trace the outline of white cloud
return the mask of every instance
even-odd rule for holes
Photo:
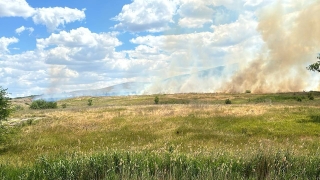
[[[37,8],[36,11],[35,15],[32,17],[33,21],[37,24],[41,24],[45,25],[48,29],[49,31],[53,31],[57,29],[60,26],[64,26],[64,24],[69,23],[76,21],[80,21],[84,19],[85,17],[85,12],[84,14],[85,9],[81,10],[68,8],[68,7],[63,8],[61,7],[55,7],[53,8],[49,7],[51,8]]]
[[[66,7],[62,8],[62,7],[37,8],[31,7],[25,0],[0,0],[0,17],[20,17],[27,18],[31,17],[35,24],[41,24],[46,26],[49,31],[54,31],[68,23],[79,21],[85,19],[85,9],[79,10]]]
[[[210,19],[206,19],[192,18],[183,18],[181,19],[180,19],[178,24],[180,24],[178,25],[182,27],[193,28],[202,28],[204,24],[208,23],[212,23],[214,22]]]
[[[26,27],[22,26],[18,28],[14,31],[19,35],[23,32],[27,30],[28,32],[29,30],[29,35],[32,34],[33,30],[34,32],[34,28],[30,27]]]
[[[212,4],[205,3],[204,1],[190,1],[192,2],[187,2],[182,4],[179,9],[178,11],[179,15],[183,17],[200,18],[208,18],[210,19],[214,13],[214,11],[212,7],[208,7]]]
[[[173,15],[176,14],[176,9],[177,3],[172,0],[134,0],[131,4],[127,4],[123,6],[122,11],[117,16],[112,19],[120,22],[113,27],[116,29],[120,29],[133,32],[139,32],[143,31],[156,32],[162,31],[168,28],[168,24],[173,22]]]
[[[17,38],[13,37],[9,38],[5,37],[1,37],[0,40],[0,54],[2,53],[6,53],[11,52],[8,50],[8,46],[11,44],[16,43],[19,41]]]
[[[244,61],[248,61],[252,60],[260,49],[263,43],[263,42],[259,34],[256,30],[257,23],[252,14],[240,15],[238,20],[232,23],[223,25],[211,26],[215,30],[212,32],[204,32],[184,34],[174,35],[150,36],[142,36],[129,40],[131,42],[138,45],[135,51],[129,53],[129,56],[136,57],[139,59],[153,59],[164,63],[158,67],[163,67],[162,72],[157,75],[160,77],[165,78],[177,75],[185,74],[204,69],[228,64],[240,57]]]
[[[24,96],[34,94],[40,94],[44,92],[49,83],[48,78],[48,72],[46,71],[47,67],[43,62],[43,53],[31,51],[27,51],[20,54],[0,54],[0,84],[6,87],[13,96]]]
[[[244,4],[244,6],[257,6],[261,4],[264,0],[246,0]]]
[[[112,47],[121,45],[121,42],[115,37],[118,33],[102,33],[98,34],[96,33],[92,33],[88,28],[80,27],[79,28],[70,30],[70,32],[62,31],[57,34],[53,34],[49,37],[45,39],[37,39],[37,45],[39,49],[45,48],[51,45],[57,46],[78,47],[84,47],[82,46],[93,47],[99,46],[108,47]]]
[[[180,5],[177,11],[179,16],[178,25],[183,28],[203,28],[205,24],[211,25],[213,24],[217,25],[229,23],[234,21],[238,18],[239,10],[238,8],[233,8],[227,4],[231,3],[227,1],[220,2],[219,0],[181,0],[179,5]],[[243,6],[243,3],[240,3],[241,7]],[[236,4],[236,2],[233,2],[232,5]],[[242,1],[237,1],[240,2]]]
[[[247,38],[258,34],[259,33],[255,30],[258,24],[258,22],[254,20],[253,15],[254,14],[249,13],[242,15],[239,16],[238,20],[233,23],[222,25],[217,26],[212,24],[211,28],[214,29],[216,36],[211,39],[213,44],[225,45],[229,45],[240,42],[241,41]]]
[[[45,54],[45,63],[52,65],[62,65],[67,67],[71,70],[79,72],[89,72],[94,71],[99,72],[103,72],[111,68],[107,66],[107,61],[111,59],[115,59],[115,47],[122,44],[117,38],[117,33],[101,33],[99,34],[91,32],[89,29],[82,27],[75,29],[69,31],[71,32],[62,31],[57,34],[51,34],[48,38],[42,39],[37,39],[37,44],[38,50]]]
[[[0,17],[22,17],[27,18],[31,16],[35,13],[35,10],[31,7],[28,4],[25,0],[1,0],[0,3]]]

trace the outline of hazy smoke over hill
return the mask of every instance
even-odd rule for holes
[[[261,51],[261,55],[249,64],[242,66],[240,70],[233,76],[230,82],[223,87],[223,91],[230,92],[243,92],[247,89],[250,89],[254,92],[270,92],[293,91],[301,91],[310,86],[310,72],[306,71],[306,66],[312,62],[316,61],[316,57],[320,46],[320,26],[319,19],[320,5],[319,0],[312,4],[305,5],[300,1],[296,1],[295,6],[290,7],[292,12],[287,13],[288,9],[279,3],[272,7],[263,10],[259,15],[259,20],[258,31],[260,32],[265,43],[265,47]],[[313,88],[318,88],[319,82]]]
[[[308,71],[306,67],[317,60],[316,58],[320,45],[320,25],[319,20],[320,4],[319,0],[294,0],[292,1],[281,1],[267,5],[255,14],[251,11],[245,11],[228,23],[211,25],[209,29],[201,30],[193,33],[176,24],[177,25],[164,33],[168,34],[153,36],[155,35],[140,36],[129,41],[137,45],[144,53],[136,55],[133,53],[132,57],[146,59],[145,61],[154,60],[154,68],[151,63],[144,66],[133,65],[131,70],[140,69],[136,73],[141,75],[138,79],[139,83],[115,86],[111,88],[103,88],[96,91],[92,90],[66,94],[62,93],[57,98],[53,96],[49,98],[56,99],[85,95],[95,95],[99,96],[110,95],[124,95],[165,93],[212,92],[243,92],[250,90],[255,93],[268,92],[278,92],[320,90],[319,78],[320,74]],[[57,93],[58,85],[68,81],[68,78],[75,78],[79,76],[76,72],[62,67],[55,67],[51,74],[52,82],[49,94]],[[186,11],[188,16],[189,5]],[[193,20],[199,17],[196,14]],[[203,12],[200,8],[199,13]]]

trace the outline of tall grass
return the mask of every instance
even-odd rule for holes
[[[301,157],[295,156],[288,152],[279,151],[274,154],[267,154],[262,152],[254,153],[239,157],[225,154],[212,154],[211,156],[200,154],[192,156],[184,154],[143,152],[112,152],[110,151],[93,155],[86,155],[74,153],[64,157],[50,159],[44,156],[40,157],[34,165],[19,168],[5,165],[1,165],[0,174],[0,179],[46,179],[50,180],[65,179],[316,179],[320,177],[320,171],[319,167],[320,161],[320,156]]]

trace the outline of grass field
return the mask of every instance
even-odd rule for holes
[[[6,141],[0,148],[0,177],[4,179],[154,179],[309,179],[320,178],[320,92],[313,92],[314,100],[309,100],[308,93],[299,92],[295,93],[263,94],[202,94],[192,93],[188,94],[158,95],[160,104],[154,104],[155,95],[116,97],[83,97],[58,101],[59,109],[45,110],[32,110],[27,107],[32,101],[27,98],[14,99],[13,104],[18,108],[8,121],[3,123],[7,131]],[[230,99],[233,104],[225,105],[225,99]],[[87,105],[89,99],[92,99],[92,106]],[[61,108],[64,103],[67,108]]]

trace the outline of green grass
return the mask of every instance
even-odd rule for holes
[[[319,178],[320,172],[318,168],[320,161],[319,156],[313,156],[305,157],[295,156],[289,152],[278,151],[271,155],[263,152],[255,152],[245,156],[241,155],[231,155],[223,152],[219,153],[190,155],[173,153],[167,152],[163,153],[149,152],[121,152],[106,151],[106,152],[90,155],[74,153],[53,158],[42,156],[31,166],[18,168],[9,166],[2,166],[0,169],[0,178],[5,179],[107,179],[267,179],[315,179]]]
[[[58,102],[58,109],[48,110],[33,110],[23,107],[12,115],[15,125],[5,127],[14,130],[9,133],[7,142],[0,147],[0,178],[7,179],[61,179],[129,179],[184,179],[259,179],[259,177],[273,179],[316,179],[319,175],[318,163],[320,162],[319,154],[320,140],[320,93],[313,92],[314,100],[309,100],[305,92],[298,93],[264,94],[191,94],[159,95],[159,104],[154,104],[154,96],[100,97],[85,97],[63,100]],[[233,104],[225,105],[225,99],[230,99]],[[16,105],[26,102],[22,99],[17,99]],[[87,106],[88,99],[92,99],[93,106]],[[295,97],[306,97],[299,103]],[[67,104],[66,108],[62,108],[60,104]],[[3,125],[10,124],[10,120]],[[120,168],[119,161],[123,161]]]

